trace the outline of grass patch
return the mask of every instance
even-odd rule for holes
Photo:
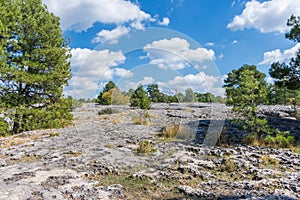
[[[162,129],[160,136],[166,138],[175,138],[181,140],[185,140],[193,138],[193,131],[187,127],[182,125],[169,125]]]
[[[60,133],[58,132],[54,132],[52,133],[51,134],[50,132],[49,137],[55,137],[60,135]]]
[[[268,155],[262,155],[261,160],[262,158],[262,164],[267,167],[275,168],[279,167],[279,163],[280,164],[278,160],[274,158],[272,158]]]
[[[147,140],[139,142],[139,147],[137,148],[137,152],[140,153],[153,153],[157,151],[157,149],[155,148],[153,148],[153,146],[151,142]]]
[[[22,163],[28,163],[35,162],[41,159],[41,157],[40,156],[32,155],[24,155],[26,156],[22,156],[20,159],[14,160],[9,160],[8,159],[7,164],[12,165]]]
[[[112,120],[112,124],[117,125],[115,124],[119,124],[123,121],[121,119],[117,118],[113,119]]]
[[[291,148],[291,151],[296,154],[300,154],[300,147],[295,147]]]
[[[91,175],[86,178],[96,181],[100,182],[95,186],[109,186],[115,184],[119,184],[124,187],[124,191],[125,199],[141,199],[145,200],[152,199],[158,199],[162,200],[173,199],[181,199],[185,197],[184,194],[180,193],[176,186],[185,184],[189,184],[188,182],[184,183],[177,179],[153,180],[146,178],[138,178],[134,177],[129,173],[124,172],[117,175],[118,174],[98,175]]]
[[[229,159],[230,158],[226,159],[224,163],[221,165],[220,170],[223,172],[231,172],[229,173],[236,171],[238,168],[236,164],[231,160]]]
[[[16,135],[11,137],[5,138],[5,137],[0,139],[0,148],[9,148],[15,146],[17,146],[34,141],[35,141],[41,138],[43,136],[40,134],[34,134],[30,135],[20,134],[21,135]]]
[[[109,143],[110,144],[105,144],[104,147],[109,148],[115,148],[117,147],[113,144]]]

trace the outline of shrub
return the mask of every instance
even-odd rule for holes
[[[180,125],[170,125],[163,128],[161,135],[161,137],[170,138],[174,138],[182,140],[191,139],[193,136],[193,132],[188,127]]]
[[[101,110],[98,112],[98,115],[106,115],[107,114],[108,115],[116,113],[118,113],[118,111],[114,109],[110,108],[106,108]]]
[[[137,148],[137,152],[140,153],[152,153],[157,151],[157,150],[155,147],[154,149],[151,142],[147,140],[146,140],[144,141],[139,142],[139,147]]]
[[[237,170],[237,166],[232,160],[228,159],[227,159],[222,163],[221,167],[221,171],[224,172],[232,172]]]
[[[287,131],[283,132],[276,129],[272,135],[268,135],[264,140],[267,145],[274,146],[278,147],[283,148],[289,147],[295,145],[295,140],[294,136],[291,136],[289,132],[290,131]]]

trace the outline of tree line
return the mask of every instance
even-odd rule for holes
[[[179,92],[175,95],[171,95],[161,92],[157,84],[149,84],[145,89],[141,84],[135,89],[130,89],[126,92],[121,92],[117,85],[113,81],[109,81],[103,88],[103,89],[97,97],[96,102],[103,105],[124,105],[129,104],[134,107],[139,107],[143,109],[145,108],[148,109],[151,102],[156,103],[169,103],[192,102],[214,102],[223,103],[225,99],[220,96],[216,96],[211,93],[202,93],[194,92],[191,88],[187,88],[184,93]]]

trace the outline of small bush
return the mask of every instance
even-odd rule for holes
[[[237,166],[232,160],[228,159],[224,160],[226,161],[221,165],[221,171],[224,172],[233,172],[237,170]]]
[[[295,145],[295,139],[293,135],[292,137],[288,131],[284,132],[278,131],[280,130],[276,130],[275,129],[274,134],[270,135],[267,136],[264,140],[267,145],[281,148],[285,148],[290,147],[294,145]]]
[[[111,108],[107,108],[100,110],[98,113],[98,115],[108,115],[116,113],[119,113],[117,111]]]
[[[180,125],[169,125],[171,126],[167,126],[162,130],[161,137],[168,138],[174,138],[182,140],[191,139],[193,136],[193,132],[188,127]]]
[[[155,147],[154,149],[151,142],[147,140],[146,140],[144,141],[139,142],[139,147],[137,148],[137,152],[140,153],[152,153],[157,151],[157,150]]]

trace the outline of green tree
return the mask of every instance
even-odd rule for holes
[[[269,71],[271,77],[275,78],[275,84],[280,87],[284,89],[284,97],[285,101],[284,102],[286,106],[287,101],[286,94],[286,90],[292,90],[294,95],[292,102],[294,105],[295,110],[296,110],[297,94],[296,94],[298,89],[299,91],[300,87],[300,49],[299,49],[295,57],[291,59],[290,63],[288,64],[276,62],[271,65],[271,69]],[[287,25],[291,27],[291,29],[288,33],[284,34],[287,39],[300,43],[300,17],[295,17],[293,14],[288,20]]]
[[[134,107],[138,107],[142,109],[150,109],[151,103],[150,99],[147,96],[147,92],[144,90],[142,85],[139,85],[132,95],[130,99],[130,106]]]
[[[68,81],[71,77],[69,58],[71,57],[67,42],[64,40],[60,26],[60,19],[48,11],[41,0],[0,0],[0,12],[2,28],[0,36],[1,51],[0,60],[0,99],[2,110],[6,109],[6,117],[13,121],[10,132],[14,133],[41,128],[56,128],[69,124],[72,119],[70,112],[70,105],[67,100],[63,98],[63,87],[67,85]]]
[[[196,102],[196,96],[194,92],[191,88],[187,88],[185,91],[185,101],[188,102]]]
[[[163,94],[161,93],[157,84],[150,84],[149,86],[148,84],[147,91],[148,93],[151,101],[154,102],[163,102]]]
[[[269,71],[270,76],[275,79],[275,85],[278,87],[283,89],[284,100],[284,104],[285,106],[287,102],[286,91],[288,85],[290,80],[290,70],[289,65],[288,67],[285,63],[281,63],[277,62],[276,63],[272,63],[271,67]]]
[[[108,92],[111,90],[118,87],[116,85],[113,81],[109,81],[104,87],[102,91],[100,93],[97,98],[97,102],[102,105],[110,105],[111,103],[111,92]]]
[[[226,103],[233,106],[233,111],[241,115],[245,120],[237,120],[238,123],[242,125],[245,130],[250,132],[257,137],[260,138],[266,127],[267,121],[264,119],[259,119],[256,113],[257,109],[257,105],[263,103],[266,98],[267,94],[267,86],[265,80],[265,75],[257,70],[256,66],[250,65],[245,65],[237,70],[232,70],[224,81],[225,83],[224,87],[226,90],[227,99]]]

